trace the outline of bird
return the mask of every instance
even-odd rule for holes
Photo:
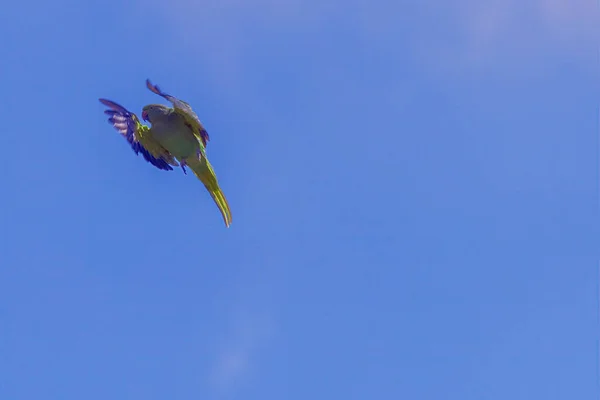
[[[103,98],[99,98],[100,103],[109,108],[103,112],[108,116],[108,121],[127,141],[136,154],[141,154],[146,161],[161,170],[170,171],[179,166],[187,174],[186,167],[190,168],[196,176],[204,185],[219,209],[226,226],[229,227],[232,221],[230,206],[218,182],[216,174],[206,155],[206,149],[209,139],[208,133],[196,114],[188,103],[164,92],[147,78],[146,86],[150,91],[162,97],[171,103],[172,108],[161,104],[149,104],[143,107],[141,116],[144,121],[149,122],[150,126],[143,124],[135,114],[116,102]]]

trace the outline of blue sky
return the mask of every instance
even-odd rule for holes
[[[457,0],[453,2],[315,1],[111,1],[35,0],[6,3],[0,16],[2,115],[4,121],[3,232],[0,263],[0,399],[40,399],[457,399],[590,399],[598,397],[598,8],[583,0]],[[98,97],[109,98],[138,113],[143,105],[159,100],[143,85],[146,78],[192,104],[212,136],[208,151],[233,211],[233,225],[226,230],[214,204],[194,176],[161,171],[135,156],[106,120]]]

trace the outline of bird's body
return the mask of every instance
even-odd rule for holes
[[[200,150],[201,145],[197,137],[186,123],[184,118],[169,108],[162,114],[159,110],[154,117],[150,116],[151,127],[150,132],[156,141],[170,153],[181,162],[182,161],[192,156],[196,156]],[[151,106],[156,107],[156,105]]]
[[[162,92],[159,88],[147,81],[147,87],[153,92],[169,100],[174,106],[173,108],[158,104],[151,104],[144,107],[142,113],[142,118],[151,123],[151,127],[141,124],[137,116],[116,103],[103,99],[99,100],[111,109],[104,112],[110,116],[109,120],[117,130],[123,134],[130,143],[133,149],[137,153],[141,152],[145,159],[160,169],[173,170],[172,166],[181,166],[184,172],[187,165],[203,184],[219,208],[227,227],[231,222],[231,212],[227,201],[219,185],[214,171],[206,155],[206,145],[209,139],[208,134],[196,115],[188,104]]]

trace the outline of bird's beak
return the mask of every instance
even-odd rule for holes
[[[148,117],[148,113],[146,111],[142,111],[141,115],[143,120],[145,121],[149,121]]]

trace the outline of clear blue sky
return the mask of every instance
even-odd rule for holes
[[[4,169],[1,174],[2,244],[0,248],[0,400],[118,400],[133,399],[330,400],[437,399],[465,400],[598,399],[598,95],[597,6],[585,1],[516,0],[439,2],[329,1],[126,1],[26,0],[6,2],[0,15],[0,86]],[[211,134],[209,154],[232,208],[233,225],[226,230],[215,205],[194,176],[158,170],[135,155],[107,122],[98,97],[113,99],[139,114],[143,105],[161,100],[144,87],[146,77],[193,106]]]

